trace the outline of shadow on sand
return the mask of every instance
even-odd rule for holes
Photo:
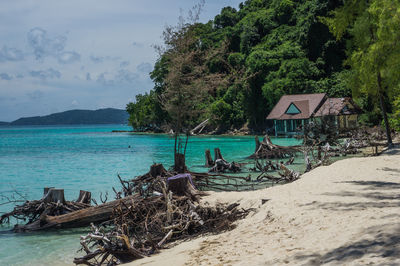
[[[399,222],[394,224],[388,224],[366,228],[362,232],[363,237],[355,242],[338,247],[325,253],[301,254],[297,254],[293,259],[300,264],[305,263],[305,265],[318,265],[326,263],[331,263],[341,265],[350,263],[365,256],[380,258],[386,258],[392,261],[397,260],[392,265],[398,265],[400,264],[400,214],[393,213],[388,215],[379,217],[377,212],[376,219],[382,220],[389,218],[396,218]],[[319,202],[315,201],[305,205],[313,209],[323,209],[331,211],[346,211],[361,210],[373,208],[387,208],[400,207],[400,183],[376,181],[349,181],[341,183],[350,183],[358,186],[362,186],[362,190],[358,189],[354,191],[344,191],[337,193],[324,193],[323,195],[331,196],[350,197],[357,197],[362,199],[360,201],[344,202]],[[397,169],[384,169],[382,170],[397,172]]]
[[[400,250],[400,225],[387,224],[387,225],[371,227],[364,230],[365,238],[361,240],[336,248],[324,254],[320,254],[316,253],[312,254],[298,255],[295,258],[296,261],[306,263],[306,265],[318,265],[327,263],[331,263],[341,265],[349,263],[366,255],[370,257],[377,257],[386,258],[390,260],[399,260]]]

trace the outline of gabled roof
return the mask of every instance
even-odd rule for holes
[[[281,115],[279,119],[285,120],[286,119],[304,119],[308,118],[309,114],[309,102],[308,100],[304,100],[302,101],[295,101],[289,104],[289,107],[292,103],[293,104],[299,109],[300,113],[295,114],[291,114],[287,112],[287,110]]]
[[[315,114],[315,116],[337,115],[341,114],[345,115],[361,113],[360,108],[354,103],[350,97],[346,97],[344,98],[328,98]]]
[[[316,94],[307,94],[289,95],[285,95],[281,97],[279,101],[272,110],[266,119],[275,119],[279,120],[292,119],[307,119],[311,117],[318,109],[326,98],[326,93],[318,93]],[[287,114],[286,112],[292,103],[302,112],[298,114]]]

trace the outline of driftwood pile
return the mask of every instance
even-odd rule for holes
[[[276,164],[274,164],[270,161],[265,160],[265,163],[263,163],[258,160],[255,161],[255,165],[254,170],[257,170],[261,172],[261,174],[257,176],[256,180],[259,182],[265,180],[274,181],[272,182],[279,183],[285,183],[292,182],[300,178],[301,174],[300,173],[288,168],[286,165],[292,164],[294,160],[294,156],[285,163],[281,162]],[[279,176],[274,176],[267,173],[269,171],[278,171]]]
[[[1,215],[0,220],[0,224],[6,223],[10,223],[10,216],[18,220],[22,220],[27,223],[24,225],[15,225],[14,231],[30,231],[39,229],[45,227],[46,221],[48,217],[60,216],[75,212],[90,207],[91,193],[86,191],[81,190],[78,199],[75,201],[66,201],[64,197],[64,189],[44,188],[44,193],[43,198],[39,200],[27,201],[21,205],[17,205],[12,211]]]
[[[255,137],[256,147],[255,152],[248,158],[255,159],[267,159],[265,158],[271,159],[278,158],[293,157],[299,150],[297,146],[283,146],[277,145],[272,143],[268,135],[265,135],[262,141],[260,142],[258,137],[257,136]]]
[[[280,163],[275,163],[275,164],[270,160],[255,159],[254,162],[254,168],[250,168],[252,169],[250,170],[263,172],[272,171],[276,171],[280,169],[282,164],[286,166],[289,165],[293,164],[295,158],[294,156],[285,162],[281,161]]]
[[[73,263],[91,265],[114,265],[127,262],[153,254],[168,244],[177,240],[189,238],[205,232],[220,232],[231,228],[234,221],[247,216],[248,210],[238,209],[236,204],[226,206],[220,205],[213,207],[206,207],[198,204],[199,197],[205,194],[195,189],[202,183],[198,180],[204,180],[208,174],[204,173],[199,176],[194,173],[177,173],[168,171],[160,164],[154,164],[146,174],[128,181],[120,180],[123,187],[122,192],[117,197],[123,195],[131,200],[127,201],[119,200],[120,204],[114,208],[112,225],[107,227],[97,227],[92,224],[92,232],[85,236],[81,237],[82,250],[87,254],[82,257],[76,258]]]
[[[331,164],[331,157],[346,156],[349,154],[355,154],[359,153],[359,148],[362,147],[359,142],[353,139],[354,140],[346,140],[342,143],[339,143],[336,147],[332,147],[327,141],[325,145],[315,146],[317,145],[309,146],[303,146],[302,148],[304,156],[304,159],[306,166],[305,172],[308,172],[313,169],[322,165],[327,165]]]
[[[184,196],[197,200],[199,196],[203,195],[205,194],[197,190],[194,184],[194,177],[189,172],[180,174],[173,171],[167,171],[162,164],[153,164],[150,168],[150,172],[125,182],[120,176],[119,177],[122,187],[122,192],[116,194],[117,200],[122,193],[124,196],[138,195],[144,198],[150,197],[154,195],[159,195],[163,192],[164,188],[160,186],[160,180],[166,182],[168,190],[173,192],[175,195]]]
[[[349,142],[351,147],[352,147],[356,150],[367,147],[372,147],[374,151],[372,155],[378,155],[378,147],[380,146],[382,147],[387,145],[386,135],[384,131],[380,128],[378,127],[374,127],[376,128],[363,128],[356,130],[354,130],[348,134],[350,134],[348,141]],[[394,137],[393,133],[392,135],[392,139]]]
[[[221,173],[201,173],[188,171],[182,175],[175,172],[166,170],[162,164],[154,164],[148,173],[131,180],[127,181],[120,179],[123,189],[122,195],[132,195],[137,193],[145,197],[151,196],[155,194],[160,194],[162,190],[159,185],[156,178],[162,178],[167,182],[168,188],[176,194],[190,197],[194,200],[203,195],[204,195],[204,191],[214,190],[212,191],[236,191],[255,190],[264,182],[253,182],[250,176],[243,176],[229,175]]]
[[[72,228],[89,226],[92,223],[109,223],[112,219],[112,215],[115,208],[121,204],[128,207],[137,202],[138,198],[143,199],[163,194],[163,189],[160,185],[160,179],[167,184],[167,190],[178,196],[184,196],[193,201],[198,200],[200,196],[204,195],[203,190],[230,191],[237,190],[252,190],[257,189],[256,185],[249,177],[231,176],[220,174],[198,173],[188,172],[181,174],[171,171],[167,171],[162,164],[153,164],[149,172],[132,180],[126,181],[118,176],[122,186],[122,191],[118,191],[114,188],[115,196],[115,200],[94,206],[90,206],[91,196],[90,192],[85,191],[81,191],[77,201],[65,201],[63,190],[51,188],[52,189],[45,189],[45,194],[41,200],[26,201],[21,205],[17,205],[14,210],[1,216],[1,223],[9,222],[11,216],[24,221],[27,223],[20,225],[15,225],[14,230],[18,232],[44,230],[54,228]]]
[[[385,146],[384,139],[385,133],[379,128],[364,128],[349,130],[340,134],[338,128],[333,125],[331,121],[327,123],[309,123],[305,129],[305,132],[303,136],[303,145],[301,149],[303,152],[306,166],[305,173],[321,165],[328,165],[332,162],[331,157],[346,156],[349,154],[355,154],[360,153],[360,148],[370,147],[372,146],[375,150],[374,155],[378,155],[378,146]]]
[[[210,167],[209,172],[213,173],[217,173],[232,172],[236,173],[241,171],[241,165],[238,163],[234,162],[230,163],[226,161],[223,157],[219,148],[215,148],[214,151],[214,156],[215,160],[212,159],[211,154],[209,149],[208,148],[205,152],[205,157],[206,161],[205,165],[206,167]]]
[[[202,206],[192,200],[192,197],[177,195],[168,189],[168,184],[161,178],[156,178],[154,187],[163,189],[161,195],[135,198],[129,206],[123,203],[113,210],[113,226],[106,228],[92,226],[92,232],[81,238],[82,249],[87,255],[74,259],[74,263],[90,265],[115,265],[132,261],[155,253],[170,243],[178,240],[187,239],[200,234],[210,232],[219,232],[233,228],[233,222],[246,216],[249,211],[238,208],[237,203],[228,206],[222,205],[211,207]]]

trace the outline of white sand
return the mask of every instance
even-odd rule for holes
[[[203,199],[208,202],[239,202],[243,208],[255,208],[256,210],[245,219],[237,222],[237,229],[217,235],[201,237],[178,245],[159,254],[133,262],[129,265],[278,265],[286,264],[293,265],[317,265],[322,264],[345,265],[372,265],[381,264],[400,265],[400,154],[366,158],[357,158],[342,160],[326,167],[320,167],[302,176],[300,180],[289,184],[252,192],[231,192],[213,193]],[[261,199],[270,199],[265,204],[261,204]]]

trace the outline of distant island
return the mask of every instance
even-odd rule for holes
[[[27,117],[21,118],[9,123],[5,122],[0,122],[0,125],[61,125],[84,124],[127,124],[129,116],[127,112],[124,110],[112,108],[104,108],[106,109],[90,110],[71,110],[63,112],[56,113],[44,116]]]

